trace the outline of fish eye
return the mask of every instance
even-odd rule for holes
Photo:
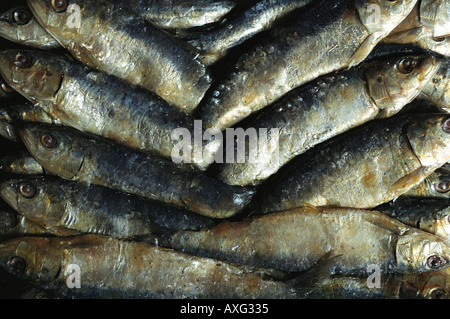
[[[430,293],[432,299],[448,299],[448,295],[447,291],[446,291],[442,288],[435,288],[431,291],[431,295]]]
[[[32,16],[30,12],[29,11],[22,8],[19,8],[13,12],[13,18],[14,22],[20,25],[25,25],[31,20]]]
[[[57,142],[56,138],[55,138],[50,134],[42,134],[40,140],[41,142],[44,147],[49,148],[53,148],[56,146]]]
[[[52,0],[51,4],[52,4],[53,9],[58,13],[65,12],[67,10],[68,4],[66,0]]]
[[[20,52],[15,56],[15,60],[14,63],[17,67],[22,68],[27,68],[31,67],[32,63],[32,59],[28,54],[24,54]]]
[[[7,265],[10,271],[14,274],[22,274],[25,272],[27,265],[26,261],[22,258],[17,256],[13,256],[8,262]]]
[[[437,270],[441,268],[446,264],[446,260],[441,257],[437,255],[433,255],[429,257],[428,256],[427,263],[428,267],[432,269]]]
[[[444,132],[449,133],[450,133],[450,118],[449,118],[445,120],[442,126],[442,127],[444,131]]]
[[[25,182],[25,183],[20,184],[19,189],[19,190],[23,197],[28,198],[32,198],[36,196],[37,192],[37,190],[35,186],[30,183]]]
[[[403,74],[408,74],[414,71],[414,70],[417,65],[417,61],[414,59],[410,58],[406,58],[402,60],[401,60],[397,66],[398,70]]]
[[[441,180],[435,183],[434,186],[435,191],[441,193],[446,193],[450,191],[450,181],[445,179],[443,180]]]

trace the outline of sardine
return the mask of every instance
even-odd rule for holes
[[[432,56],[422,55],[406,55],[399,57],[392,57],[370,62],[365,62],[356,68],[323,77],[304,87],[295,89],[281,98],[250,123],[248,128],[266,128],[269,135],[263,141],[268,145],[275,145],[271,152],[259,147],[256,159],[249,159],[252,141],[246,140],[246,159],[243,164],[237,161],[221,165],[219,177],[225,182],[232,185],[258,184],[276,172],[290,160],[318,144],[376,118],[385,118],[393,116],[414,99],[431,80],[440,66],[440,60]],[[258,142],[264,138],[258,134]],[[278,134],[270,132],[279,129]],[[238,153],[237,148],[234,154]]]
[[[16,43],[45,50],[62,48],[58,41],[54,38],[38,23],[29,9],[25,6],[21,6],[9,10],[1,15],[0,16],[0,36]]]
[[[14,209],[28,219],[45,228],[48,232],[58,236],[74,235],[81,233],[91,233],[111,236],[117,238],[134,238],[155,236],[160,228],[177,230],[182,229],[195,230],[210,227],[214,224],[211,220],[188,211],[159,203],[145,200],[141,198],[98,186],[43,177],[15,178],[7,179],[0,183],[0,196]]]
[[[196,231],[179,231],[163,240],[163,245],[188,253],[243,264],[289,272],[305,271],[309,269],[325,255],[338,256],[330,270],[330,274],[367,274],[368,266],[374,264],[379,266],[383,274],[394,272],[395,273],[422,272],[441,269],[450,266],[450,248],[439,237],[405,225],[381,212],[350,209],[321,209],[304,207],[296,210],[274,213],[244,221],[223,223],[211,229]]]
[[[192,117],[173,107],[157,96],[143,89],[130,85],[115,77],[87,68],[83,65],[63,57],[50,53],[35,51],[29,51],[5,50],[0,55],[0,72],[9,84],[30,101],[41,108],[52,118],[67,126],[73,127],[81,131],[98,135],[146,152],[160,154],[165,157],[175,159],[178,155],[172,152],[176,143],[172,138],[172,133],[179,128],[187,129],[194,135],[194,121]],[[193,158],[194,163],[204,170],[209,164],[202,159]]]
[[[437,170],[429,176],[421,183],[408,191],[403,196],[411,197],[436,198],[443,198],[450,199],[450,164],[448,164]]]
[[[392,31],[412,10],[418,0],[402,0],[398,1],[372,0],[354,1],[342,0],[320,1],[310,9],[298,15],[294,23],[282,28],[277,28],[262,43],[255,46],[241,56],[231,72],[222,80],[218,81],[211,90],[211,93],[202,104],[202,118],[204,127],[223,130],[232,126],[257,111],[265,107],[293,89],[328,73],[356,65],[363,61],[379,41]]]
[[[187,209],[212,218],[227,218],[237,213],[247,205],[255,193],[254,189],[229,186],[207,175],[193,166],[187,164],[179,165],[167,160],[158,157],[145,154],[94,136],[85,135],[68,128],[30,124],[21,130],[21,137],[30,154],[42,165],[47,173],[55,175],[67,180],[83,182],[103,186],[150,199],[167,203]]]
[[[154,25],[163,29],[185,29],[204,26],[213,23],[221,21],[236,5],[234,1],[220,0],[111,0],[115,3],[128,6]]]
[[[290,162],[283,172],[279,171],[272,180],[266,180],[272,186],[269,191],[261,192],[261,211],[265,213],[290,209],[302,206],[332,207],[372,208],[397,198],[421,182],[450,159],[450,119],[448,115],[436,114],[419,114],[374,121],[330,140]]]
[[[403,196],[392,202],[377,207],[376,210],[384,213],[391,217],[396,219],[403,223],[430,233],[442,238],[446,243],[450,244],[450,200],[436,199],[430,199],[408,198]]]
[[[249,8],[217,27],[209,31],[197,33],[188,34],[185,38],[187,42],[198,49],[201,54],[201,60],[204,64],[209,65],[216,63],[219,59],[223,58],[230,49],[242,43],[261,32],[272,28],[274,24],[290,13],[311,3],[314,0],[261,0]]]
[[[27,0],[28,5],[39,23],[70,52],[77,59],[89,66],[116,76],[157,94],[171,104],[189,113],[195,109],[210,86],[212,80],[207,69],[198,59],[196,53],[171,36],[145,21],[130,9],[124,6],[115,5],[107,1],[100,1],[76,0],[70,1],[70,11],[68,1],[51,2],[44,0]],[[72,26],[68,21],[74,19],[72,10],[76,4],[79,9],[79,25],[75,21]]]
[[[83,235],[75,237],[61,238],[24,237],[0,243],[0,266],[15,276],[29,281],[40,287],[55,291],[55,296],[62,298],[82,297],[97,298],[173,298],[177,299],[228,298],[295,298],[295,292],[289,284],[268,278],[265,271],[246,266],[231,264],[207,258],[193,256],[143,243],[118,240],[92,235]],[[72,289],[68,287],[69,275],[74,273],[74,269],[79,269],[80,279],[80,288]]]
[[[420,99],[431,103],[435,105],[445,112],[450,113],[450,58],[445,58],[441,64],[437,72],[433,78],[424,88],[418,97]]]
[[[18,154],[0,157],[0,174],[30,175],[42,175],[45,173],[43,168],[27,151],[23,151]],[[19,140],[20,142],[20,138],[18,135]]]

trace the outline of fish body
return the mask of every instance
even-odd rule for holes
[[[264,272],[250,267],[226,263],[211,259],[192,256],[139,242],[124,241],[92,235],[84,235],[66,238],[53,238],[25,237],[0,243],[0,254],[1,266],[20,278],[27,279],[39,287],[53,291],[56,296],[63,298],[83,297],[96,298],[112,298],[195,299],[234,298],[238,299],[269,298],[295,298],[295,293],[288,284],[264,278]],[[68,287],[68,275],[73,273],[76,265],[80,271],[81,288],[73,289]]]
[[[302,207],[296,210],[274,213],[244,221],[223,223],[213,228],[195,232],[185,231],[177,232],[164,241],[164,245],[187,253],[244,264],[290,272],[304,271],[309,269],[327,255],[337,256],[330,270],[331,274],[366,274],[369,265],[379,265],[382,274],[391,273],[423,272],[432,270],[427,263],[430,257],[436,255],[444,268],[448,266],[449,247],[438,237],[405,225],[379,212],[350,209],[319,209]]]
[[[191,212],[154,202],[144,200],[139,197],[126,194],[103,187],[45,177],[33,178],[20,178],[8,179],[0,184],[0,196],[12,207],[23,216],[39,225],[43,226],[48,232],[58,236],[64,236],[70,233],[93,233],[111,236],[117,238],[133,238],[148,236],[154,236],[159,229],[187,229],[194,230],[212,226],[214,222]]]
[[[155,0],[113,0],[112,2],[119,4],[128,6],[157,27],[164,29],[185,29],[205,26],[222,20],[236,5],[233,1],[219,0]]]
[[[196,58],[196,53],[184,46],[181,42],[147,22],[129,8],[106,1],[98,1],[94,2],[85,0],[70,1],[71,9],[75,4],[79,9],[80,25],[71,26],[66,23],[73,15],[66,1],[64,3],[65,10],[55,9],[48,1],[40,0],[28,0],[28,5],[39,23],[68,50],[76,59],[89,66],[116,76],[125,80],[132,84],[140,86],[158,95],[171,104],[188,113],[192,112],[196,108],[212,81],[208,71]]]
[[[266,182],[273,185],[269,192],[261,193],[261,212],[266,213],[296,208],[301,206],[372,208],[395,199],[423,181],[428,176],[448,161],[450,141],[450,131],[447,126],[450,122],[448,115],[436,114],[419,114],[374,121],[330,140],[290,162],[287,167]]]
[[[223,181],[232,185],[238,185],[257,184],[275,173],[296,156],[302,154],[312,147],[344,132],[377,118],[386,118],[394,115],[415,98],[435,75],[442,62],[431,56],[422,56],[404,55],[406,56],[386,58],[377,61],[365,62],[358,67],[325,76],[310,84],[293,90],[266,109],[255,120],[250,123],[248,127],[261,128],[266,128],[270,135],[265,142],[269,145],[276,145],[271,152],[259,149],[258,159],[253,161],[247,160],[242,163],[236,161],[221,165],[219,176]],[[247,140],[246,149],[247,159],[251,146]],[[269,133],[276,129],[280,130],[278,134]],[[258,136],[258,142],[263,137]]]
[[[225,56],[230,49],[242,43],[263,31],[271,29],[275,23],[276,23],[288,14],[311,3],[313,0],[263,0],[256,3],[252,6],[224,23],[209,31],[193,34],[187,36],[187,42],[198,49],[201,54],[201,60],[204,64],[209,65],[213,64]]]
[[[72,129],[30,124],[21,131],[21,137],[30,153],[45,169],[48,174],[56,175],[64,179],[98,185],[137,195],[152,200],[163,202],[187,209],[212,218],[227,218],[237,213],[247,205],[253,196],[255,191],[249,188],[232,187],[207,175],[193,166],[185,164],[179,165],[162,158],[145,154],[105,140],[82,134]]]
[[[224,79],[217,82],[202,106],[202,118],[204,127],[222,130],[231,127],[253,113],[262,109],[293,89],[328,73],[356,65],[363,61],[378,42],[409,14],[417,1],[399,1],[395,2],[377,1],[318,1],[311,9],[300,14],[292,25],[275,29],[265,40],[242,55],[232,70]],[[379,21],[369,14],[369,6],[376,4],[380,10]]]

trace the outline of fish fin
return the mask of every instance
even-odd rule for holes
[[[306,296],[310,290],[318,286],[325,280],[329,278],[333,275],[333,269],[335,266],[337,261],[342,255],[337,255],[333,256],[333,251],[329,251],[317,261],[315,265],[303,272],[296,274],[294,278],[286,281],[295,290],[297,294]]]
[[[350,68],[359,64],[366,59],[378,42],[382,35],[381,33],[377,32],[375,32],[366,38],[360,46],[355,51],[350,59],[348,63],[348,67],[350,70]]]
[[[407,44],[414,43],[419,41],[424,38],[425,34],[425,28],[423,27],[418,27],[403,32],[399,32],[389,36],[389,37],[382,41],[386,43]]]
[[[392,196],[396,198],[405,193],[411,188],[421,182],[433,172],[438,168],[436,167],[422,166],[411,173],[404,176],[394,183],[390,188],[388,193]]]

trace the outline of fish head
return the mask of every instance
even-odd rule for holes
[[[32,34],[34,26],[36,28],[37,21],[33,17],[32,13],[27,7],[23,6],[11,9],[0,15],[0,36],[9,40],[15,42],[21,41],[24,34]]]
[[[55,184],[43,178],[29,178],[11,179],[0,182],[0,195],[6,203],[7,203],[17,212],[29,219],[45,226],[53,221],[59,221],[67,201],[62,190],[55,186]]]
[[[39,102],[40,105],[52,99],[58,92],[62,84],[64,77],[64,59],[53,54],[34,50],[4,50],[0,52],[0,74],[9,86],[29,100],[34,103]]]
[[[438,168],[450,160],[450,115],[432,115],[418,118],[411,123],[407,129],[407,137],[413,151],[421,163],[425,167],[433,167]]]
[[[433,38],[437,38],[446,37],[450,36],[450,18],[449,20],[450,5],[447,0],[420,0],[420,21],[423,26],[429,30],[431,30]]]
[[[18,214],[14,211],[10,210],[0,210],[0,236],[7,233],[17,226],[19,223],[19,218]]]
[[[368,30],[371,33],[379,33],[386,35],[390,33],[401,22],[409,15],[419,0],[355,0],[355,7],[358,12],[360,20]]]
[[[83,18],[95,14],[95,7],[88,5],[92,1],[72,0],[27,0],[27,3],[35,18],[44,29],[53,36],[64,46],[69,46],[74,38],[75,37],[83,37],[83,32],[78,32],[82,25],[85,30],[93,29],[86,24],[95,22],[91,19]],[[83,39],[78,39],[82,42]]]
[[[62,255],[50,242],[50,238],[32,237],[22,237],[5,241],[0,244],[0,267],[4,268],[9,273],[19,278],[26,280],[30,280],[34,282],[47,284],[58,277],[61,273],[62,261]]]
[[[444,269],[450,266],[450,247],[440,238],[432,234],[417,230],[417,231],[410,230],[404,234],[399,236],[397,241],[395,250],[396,260],[396,268],[403,272],[414,272],[419,273]]]
[[[78,173],[82,166],[85,156],[85,152],[83,146],[83,139],[79,138],[75,135],[63,128],[44,125],[30,125],[23,126],[18,132],[27,149],[32,156],[48,173],[59,176],[64,179],[73,179]]]
[[[369,93],[372,99],[382,112],[380,116],[385,117],[392,116],[402,109],[404,106],[415,99],[426,85],[430,82],[438,70],[442,60],[431,55],[406,55],[401,57],[393,57],[386,59],[370,62],[366,67],[365,76],[368,87]]]

